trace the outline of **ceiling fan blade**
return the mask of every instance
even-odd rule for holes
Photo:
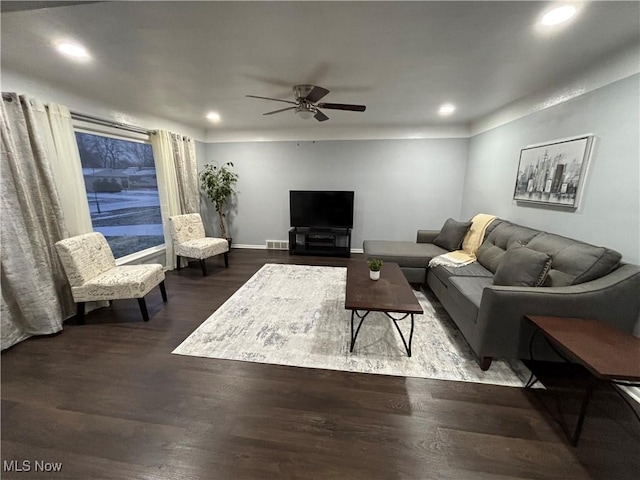
[[[308,102],[314,103],[318,101],[329,93],[329,90],[322,88],[323,87],[314,86],[314,87],[305,98]]]
[[[316,105],[319,107],[329,109],[341,110],[354,111],[363,112],[366,110],[366,106],[362,105],[341,104],[333,103],[323,103]]]
[[[277,113],[283,112],[284,111],[296,109],[297,107],[293,106],[295,107],[289,107],[273,111],[265,113],[262,114],[264,115],[271,115]]]
[[[244,95],[247,97],[252,98],[263,99],[267,100],[283,102],[292,104],[297,105],[297,102],[286,100],[273,98],[267,97],[258,96],[252,95]]]
[[[319,110],[318,109],[314,117],[317,120],[321,122],[329,119],[329,117]]]

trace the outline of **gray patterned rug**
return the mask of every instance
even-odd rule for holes
[[[346,275],[346,267],[335,267],[266,264],[182,343],[171,353],[183,355],[336,370],[483,383],[523,387],[530,373],[520,361],[495,361],[487,372],[481,371],[468,345],[436,298],[421,292],[415,292],[425,314],[416,316],[411,358],[407,357],[405,349],[392,323],[384,314],[373,312],[366,319],[358,336],[353,353],[349,352],[350,330],[350,311],[344,310]],[[410,325],[409,320],[399,322],[400,328],[408,332]]]

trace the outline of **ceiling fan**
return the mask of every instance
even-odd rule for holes
[[[362,105],[343,104],[333,103],[317,103],[330,92],[326,89],[318,86],[304,84],[306,85],[294,85],[293,91],[296,101],[287,100],[251,95],[246,95],[246,97],[277,101],[292,104],[293,106],[265,113],[262,115],[270,115],[290,110],[295,110],[296,115],[304,119],[309,119],[313,117],[320,122],[330,119],[319,108],[328,109],[362,112],[366,111],[366,106]]]

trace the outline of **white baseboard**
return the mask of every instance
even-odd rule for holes
[[[231,248],[234,249],[253,249],[266,250],[266,245],[260,245],[242,244],[238,244],[232,243]]]

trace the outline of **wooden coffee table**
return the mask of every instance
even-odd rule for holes
[[[383,313],[392,320],[401,338],[409,357],[411,357],[411,345],[414,328],[414,315],[424,313],[411,287],[397,264],[385,262],[381,270],[380,280],[375,281],[370,279],[368,266],[364,260],[351,260],[347,265],[347,275],[345,309],[351,310],[351,332],[350,353],[353,350],[357,336],[364,320],[370,312],[375,311]],[[411,327],[408,344],[397,323],[396,322],[409,318],[411,319]],[[356,315],[360,320],[354,335],[354,320]],[[394,318],[391,313],[401,314],[401,318]]]

